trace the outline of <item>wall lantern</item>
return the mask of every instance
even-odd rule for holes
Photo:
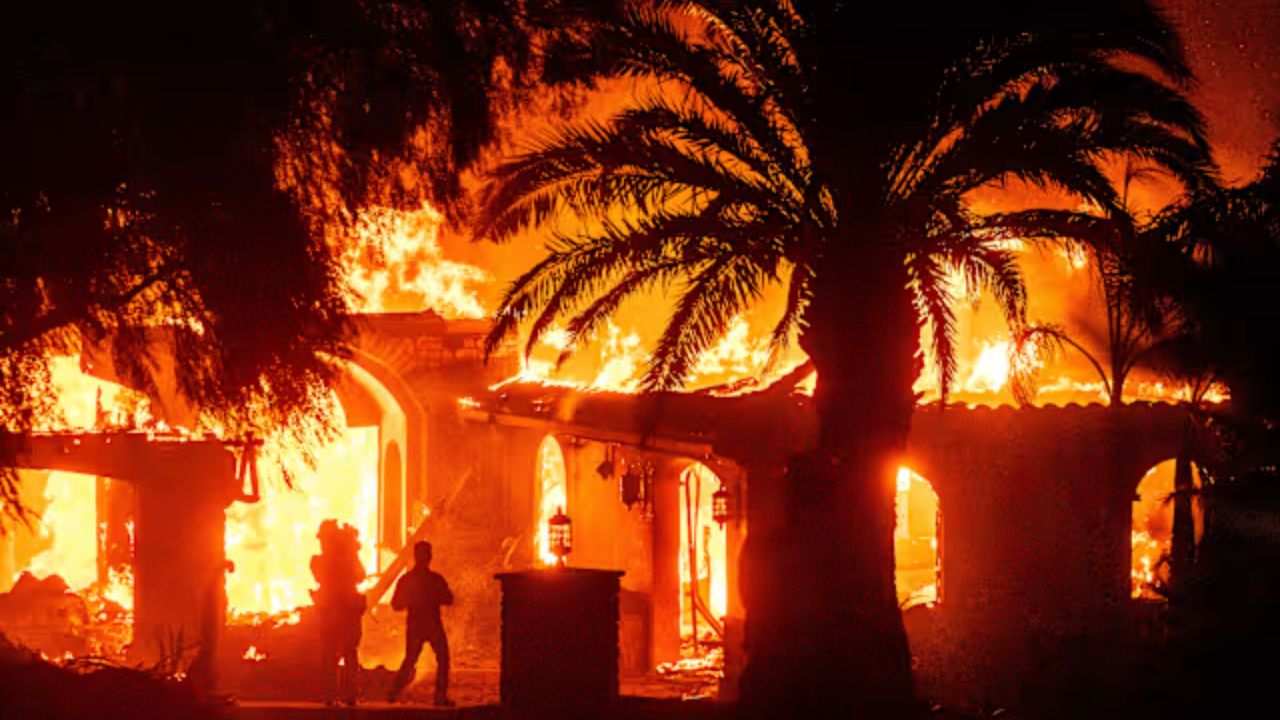
[[[723,480],[712,496],[712,518],[716,522],[723,528],[726,522],[730,519],[729,493]]]
[[[621,502],[629,508],[644,499],[643,486],[644,477],[642,470],[635,462],[627,464],[627,468],[620,481],[619,489]]]
[[[596,471],[604,481],[608,481],[612,479],[616,471],[615,454],[615,446],[611,444],[606,446],[605,457],[603,461],[596,467]]]
[[[548,521],[548,535],[550,552],[557,557],[557,566],[562,568],[566,566],[565,558],[572,552],[572,533],[571,520],[563,511],[563,507],[557,507],[557,512]]]

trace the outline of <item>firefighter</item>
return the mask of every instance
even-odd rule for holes
[[[360,562],[358,532],[354,527],[330,519],[322,522],[317,535],[321,546],[321,554],[312,557],[310,567],[319,588],[311,592],[321,623],[321,659],[328,684],[327,704],[333,705],[340,701],[350,706],[357,704],[358,648],[362,632],[362,617],[366,606],[364,597],[356,587],[365,577],[365,570]]]
[[[393,682],[389,695],[389,702],[395,702],[404,688],[413,678],[417,661],[424,643],[430,644],[437,660],[434,701],[437,706],[450,706],[454,704],[448,697],[450,658],[447,639],[440,615],[440,606],[453,604],[452,593],[444,577],[430,569],[433,556],[432,544],[422,541],[414,545],[414,568],[397,582],[391,602],[392,608],[398,611],[408,611],[406,634],[405,657]]]

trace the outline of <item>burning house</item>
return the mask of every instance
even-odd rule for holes
[[[252,465],[273,462],[268,451],[207,438],[138,431],[31,437],[23,465],[99,477],[99,492],[74,494],[92,506],[72,514],[94,540],[102,572],[73,582],[59,597],[109,596],[132,615],[130,654],[155,659],[180,637],[217,647],[223,681],[253,695],[254,674],[305,656],[312,540],[320,520],[334,516],[359,528],[369,581],[362,587],[369,602],[362,659],[367,668],[399,661],[398,620],[387,612],[388,591],[415,540],[429,537],[460,601],[450,621],[456,655],[463,667],[495,668],[499,651],[499,596],[494,573],[553,565],[547,522],[561,512],[572,522],[571,567],[621,570],[618,632],[619,670],[626,677],[706,669],[729,697],[743,658],[745,540],[778,525],[787,458],[811,439],[815,423],[803,385],[792,377],[755,392],[639,395],[521,379],[511,353],[482,362],[483,322],[421,313],[364,314],[343,381],[336,388],[344,430],[297,490],[258,480]],[[1171,533],[1168,523],[1134,526],[1135,502],[1152,468],[1178,455],[1184,411],[1175,405],[1139,403],[1118,407],[921,407],[896,486],[899,591],[923,686],[943,698],[950,688],[988,687],[994,693],[1015,693],[1063,642],[1086,635],[1103,642],[1131,619]],[[82,366],[112,380],[109,367],[86,354]],[[1145,489],[1140,522],[1160,509]],[[152,398],[154,408],[177,407],[175,398]],[[133,584],[104,591],[128,572]],[[74,506],[64,497],[53,510],[63,512]]]

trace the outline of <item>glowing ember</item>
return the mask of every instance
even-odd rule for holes
[[[1131,540],[1132,557],[1131,572],[1133,598],[1163,599],[1162,588],[1169,580],[1167,559],[1172,543],[1173,506],[1169,499],[1174,487],[1175,461],[1169,460],[1148,470],[1138,487],[1133,509]],[[1195,515],[1199,514],[1198,508],[1194,508]]]
[[[253,645],[250,645],[242,656],[243,660],[254,662],[261,662],[267,659],[267,655]]]

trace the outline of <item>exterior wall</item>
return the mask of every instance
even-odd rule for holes
[[[520,384],[487,392],[485,384],[510,374],[511,366],[483,369],[478,363],[481,329],[424,316],[367,317],[361,348],[396,373],[426,417],[421,469],[410,474],[407,502],[437,506],[460,493],[493,518],[492,536],[503,539],[504,569],[531,567],[536,502],[536,449],[547,432],[561,437],[576,540],[571,565],[623,571],[623,653],[647,653],[649,665],[676,657],[679,649],[678,492],[679,458],[720,457],[737,469],[730,480],[738,516],[730,525],[730,556],[737,558],[748,531],[763,537],[781,524],[786,460],[812,438],[816,421],[805,399],[766,392],[746,397],[577,395],[565,389]],[[937,608],[914,611],[907,622],[922,662],[923,685],[944,683],[931,668],[955,668],[956,679],[1006,693],[1031,680],[1005,671],[1012,667],[1033,672],[1038,660],[1086,630],[1101,643],[1124,617],[1129,588],[1130,502],[1145,469],[1176,454],[1183,411],[1176,407],[1138,404],[1112,410],[1101,406],[1028,409],[922,408],[916,415],[904,463],[927,478],[940,498],[942,601]],[[596,475],[607,442],[655,461],[654,515],[646,522],[619,502],[617,485]],[[741,615],[736,562],[731,577],[730,616]],[[405,463],[412,465],[415,441],[409,437]],[[470,395],[477,401],[460,410],[456,399]],[[637,636],[648,638],[645,651],[634,648]]]
[[[149,440],[145,434],[123,433],[31,436],[18,456],[19,466],[93,474],[127,481],[134,485],[134,640],[129,653],[135,660],[150,663],[199,646],[208,657],[214,657],[225,617],[225,507],[238,498],[232,454],[217,441]]]
[[[925,410],[914,422],[908,463],[929,478],[939,496],[944,537],[940,538],[943,595],[935,610],[920,609],[907,625],[921,663],[921,686],[932,695],[955,701],[971,699],[979,687],[994,701],[1007,703],[1047,682],[1070,661],[1118,643],[1129,610],[1131,506],[1138,482],[1149,467],[1176,453],[1183,413],[1175,407],[1137,405],[1112,410],[1101,406],[1027,409]]]

